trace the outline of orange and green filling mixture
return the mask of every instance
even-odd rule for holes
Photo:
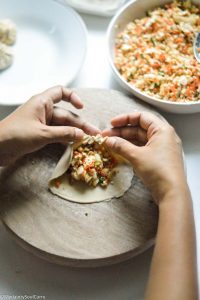
[[[147,16],[141,19],[137,19],[127,25],[123,31],[117,36],[115,46],[115,64],[120,73],[127,82],[147,94],[161,100],[169,100],[175,102],[181,102],[196,101],[200,100],[200,65],[195,58],[193,52],[193,45],[195,36],[200,30],[200,8],[192,4],[191,1],[175,1],[161,8],[157,8],[147,13]]]
[[[103,187],[107,187],[109,183],[112,183],[112,179],[115,173],[114,169],[117,164],[116,160],[111,153],[107,150],[103,144],[103,142],[106,140],[99,135],[95,136],[86,136],[85,140],[82,143],[78,148],[73,151],[73,155],[70,167],[68,171],[71,177],[72,181],[74,180],[78,181],[82,181],[86,183],[91,186],[95,187],[99,185]]]

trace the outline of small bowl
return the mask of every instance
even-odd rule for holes
[[[163,110],[168,112],[181,114],[196,113],[200,112],[200,98],[199,102],[193,101],[186,103],[177,102],[173,102],[165,100],[160,100],[154,97],[148,95],[132,85],[127,82],[121,75],[117,69],[114,63],[114,57],[115,39],[119,32],[123,31],[127,24],[137,18],[141,18],[145,16],[147,11],[157,7],[163,6],[165,4],[173,1],[161,0],[132,0],[122,7],[112,19],[108,28],[107,34],[108,56],[111,67],[116,78],[121,86],[142,100],[159,108]],[[200,5],[200,0],[192,1],[195,5]]]

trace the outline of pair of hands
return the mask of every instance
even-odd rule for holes
[[[157,202],[167,193],[173,188],[179,188],[186,183],[184,172],[184,168],[181,143],[173,128],[166,122],[152,114],[145,112],[137,112],[126,115],[117,116],[111,122],[113,128],[102,131],[83,120],[75,114],[62,108],[55,107],[55,104],[62,100],[69,102],[77,109],[83,108],[83,104],[80,99],[75,93],[64,87],[57,86],[33,97],[23,105],[6,118],[0,122],[0,165],[6,165],[14,161],[25,154],[35,151],[50,143],[65,143],[82,139],[85,133],[93,135],[101,133],[105,136],[109,136],[106,142],[108,147],[128,159],[133,166],[136,173],[151,191],[154,197]]]

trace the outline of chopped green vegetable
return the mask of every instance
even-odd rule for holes
[[[152,38],[150,38],[151,43],[152,41],[153,46],[156,46],[155,40]]]
[[[105,178],[104,177],[100,177],[99,180],[99,184],[102,184],[104,182]]]
[[[155,88],[160,87],[160,83],[154,83],[154,86]]]

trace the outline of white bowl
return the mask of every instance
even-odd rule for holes
[[[182,114],[191,113],[196,113],[200,112],[200,102],[176,103],[169,101],[163,100],[159,100],[142,92],[138,89],[128,83],[121,75],[115,66],[114,61],[114,57],[115,39],[119,32],[123,31],[123,30],[127,24],[137,18],[141,18],[146,15],[146,12],[151,9],[161,6],[172,1],[162,0],[134,0],[129,2],[121,8],[113,18],[109,26],[107,34],[108,54],[110,64],[114,74],[119,83],[127,90],[142,100],[159,108],[165,111],[169,112]],[[195,0],[197,1],[193,1],[194,4],[200,4],[200,0]]]

